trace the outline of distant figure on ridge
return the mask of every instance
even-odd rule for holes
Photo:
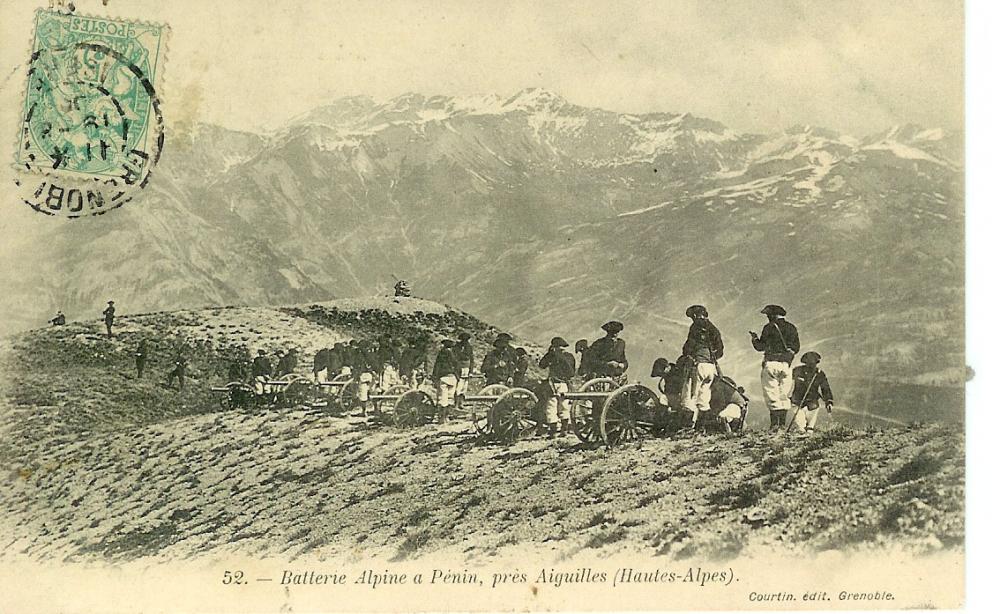
[[[107,332],[108,338],[112,337],[112,328],[114,323],[115,313],[114,301],[110,300],[107,307],[102,313]]]
[[[407,281],[401,279],[396,282],[394,289],[394,297],[411,297],[411,292],[410,287]]]
[[[139,343],[134,356],[135,360],[136,376],[138,380],[142,378],[149,354],[148,347],[148,342],[146,339],[142,339]]]
[[[54,318],[51,319],[50,322],[53,326],[61,326],[66,324],[66,317],[60,309]]]

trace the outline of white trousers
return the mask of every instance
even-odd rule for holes
[[[794,384],[791,367],[787,363],[779,361],[766,361],[763,366],[761,373],[761,380],[763,395],[769,411],[784,410],[791,410],[791,405],[790,395]]]
[[[695,420],[697,420],[697,412],[706,411],[710,408],[711,394],[711,385],[718,373],[714,363],[697,363],[695,373],[685,379],[682,391],[682,402],[685,410],[696,412]]]
[[[545,409],[546,422],[550,424],[557,423],[561,420],[568,420],[570,417],[570,402],[562,396],[569,391],[568,384],[563,382],[559,382],[552,384],[556,395],[546,400]]]
[[[737,403],[729,403],[718,415],[720,419],[723,419],[729,422],[738,421],[742,415],[742,409]]]
[[[807,407],[803,407],[796,412],[794,423],[798,432],[805,432],[808,430],[814,430],[816,425],[819,413],[819,406],[813,409]]]
[[[381,386],[383,389],[387,389],[402,382],[401,378],[395,367],[391,365],[385,365],[381,377]]]
[[[271,392],[271,386],[266,383],[270,379],[265,376],[256,376],[254,379],[254,390],[257,395],[261,395]]]
[[[454,405],[455,399],[455,393],[458,383],[458,378],[453,375],[446,375],[438,380],[437,393],[439,407],[449,407]]]
[[[368,372],[360,373],[358,380],[357,395],[358,400],[364,402],[368,401],[374,377],[372,373]]]
[[[463,396],[467,394],[468,388],[468,383],[470,371],[469,368],[461,368],[461,373],[457,385],[455,393],[458,396]]]
[[[315,372],[314,371],[313,376],[314,382],[317,383],[326,381],[327,376],[328,372],[327,367]]]

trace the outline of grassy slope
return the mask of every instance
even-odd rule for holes
[[[4,400],[0,404],[0,467],[7,476],[0,484],[6,511],[3,556],[127,559],[155,555],[174,557],[222,553],[346,556],[360,548],[368,554],[400,559],[427,552],[452,551],[474,558],[508,555],[530,546],[560,557],[580,552],[636,551],[680,557],[726,557],[754,547],[819,550],[850,545],[863,548],[898,543],[921,551],[963,543],[964,441],[959,426],[927,425],[901,429],[860,431],[837,427],[809,441],[773,440],[758,432],[731,439],[650,440],[640,449],[584,449],[573,440],[522,442],[511,448],[477,446],[465,423],[401,432],[304,409],[219,413],[204,389],[222,378],[224,347],[251,340],[265,348],[295,342],[303,351],[386,326],[449,332],[467,326],[481,344],[492,332],[470,317],[429,306],[422,315],[390,305],[395,317],[342,304],[289,310],[243,309],[136,316],[127,319],[117,340],[102,339],[95,322],[30,333],[5,341],[0,352]],[[182,393],[164,390],[153,382],[132,379],[130,351],[138,337],[158,331],[162,337],[150,371],[161,382],[173,343],[191,347],[192,369],[200,376]]]

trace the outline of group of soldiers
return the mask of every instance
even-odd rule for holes
[[[440,422],[448,420],[453,409],[463,403],[476,365],[471,335],[466,332],[442,340],[432,360],[431,342],[428,336],[416,336],[405,342],[386,333],[373,340],[350,340],[316,351],[311,372],[317,385],[339,375],[351,375],[357,383],[357,397],[364,415],[368,414],[373,389],[385,390],[399,383],[415,387],[429,378],[434,387]],[[534,388],[539,398],[540,430],[553,437],[570,433],[570,404],[566,397],[573,379],[610,378],[620,385],[627,383],[628,362],[622,322],[609,321],[601,327],[605,334],[594,341],[578,340],[571,351],[564,337],[554,337],[537,365],[546,376],[539,382],[529,382],[530,357],[524,348],[514,347],[512,335],[499,332],[478,366],[485,385],[498,384]],[[722,374],[718,363],[726,351],[722,336],[703,305],[691,305],[685,314],[692,321],[679,358],[673,363],[661,357],[654,362],[651,376],[660,378],[661,403],[679,414],[682,429],[715,423],[727,433],[742,429],[750,403],[744,389]],[[799,366],[792,367],[801,347],[797,328],[785,318],[787,312],[779,305],[768,305],[760,311],[768,318],[760,333],[750,332],[752,348],[763,354],[760,377],[762,392],[769,411],[772,431],[785,428],[789,411],[795,408],[791,424],[801,433],[814,432],[821,404],[832,413],[834,397],[826,374],[819,368],[820,356],[815,350],[801,354]],[[294,372],[299,361],[295,349],[277,352],[273,359],[262,349],[247,368],[245,359],[234,361],[229,373],[231,380],[253,379],[257,395],[269,393],[268,381]]]
[[[753,348],[763,354],[760,376],[763,397],[769,412],[771,430],[779,430],[785,427],[788,412],[795,408],[792,423],[800,433],[807,434],[815,430],[821,401],[830,414],[833,409],[833,394],[826,374],[818,367],[821,357],[816,351],[805,352],[800,359],[803,365],[792,367],[801,346],[797,328],[785,318],[787,310],[771,303],[760,311],[768,319],[760,333],[749,331]],[[692,320],[681,355],[675,363],[661,363],[658,370],[654,364],[654,376],[659,375],[666,384],[662,387],[667,393],[676,392],[681,410],[692,426],[697,424],[700,416],[720,407],[717,417],[727,431],[734,426],[743,427],[748,402],[744,390],[722,375],[718,361],[724,356],[724,345],[721,333],[709,318],[708,310],[703,305],[691,305],[685,315]],[[729,397],[721,403],[713,403],[714,391],[721,390]]]
[[[102,314],[108,338],[113,336],[112,330],[115,320],[115,305],[113,300],[107,301],[107,307],[103,310]],[[67,323],[67,319],[62,310],[57,310],[56,315],[48,321],[52,326],[62,326]]]

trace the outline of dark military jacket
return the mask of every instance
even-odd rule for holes
[[[105,317],[105,321],[110,322],[114,320],[115,312],[115,306],[108,306],[102,313]]]
[[[539,366],[543,369],[548,369],[549,379],[555,382],[568,382],[572,378],[576,371],[576,364],[575,357],[565,350],[552,348],[540,359]]]
[[[695,359],[696,362],[703,362],[714,363],[723,356],[724,348],[722,337],[718,328],[707,319],[696,319],[691,324],[686,342],[683,347],[682,353]]]
[[[411,346],[405,348],[401,353],[399,365],[400,369],[400,374],[408,376],[412,374],[417,367],[422,365],[425,359],[423,350]]]
[[[277,371],[279,376],[290,374],[294,372],[297,362],[293,355],[289,354],[284,354],[278,361]]]
[[[797,328],[781,317],[773,322],[768,322],[763,328],[758,338],[753,341],[753,345],[756,350],[764,353],[764,360],[784,362],[790,365],[800,349],[800,343]]]
[[[474,361],[474,352],[471,343],[467,342],[458,342],[453,350],[460,368],[464,368],[472,370]]]
[[[327,348],[326,361],[325,365],[328,370],[329,376],[331,377],[339,373],[342,368],[345,364],[344,354],[341,348]]]
[[[514,365],[516,357],[513,348],[508,346],[501,349],[495,347],[486,354],[481,365],[481,371],[484,375],[486,380],[486,384],[501,383],[505,382],[514,375]]]
[[[588,359],[595,376],[616,377],[621,375],[628,369],[628,362],[625,356],[625,340],[615,337],[605,336],[593,342],[590,346]],[[607,363],[616,362],[622,363],[623,367],[612,367]]]
[[[458,361],[452,348],[442,348],[438,353],[435,360],[432,373],[433,379],[439,379],[448,375],[459,376],[459,368]]]
[[[821,369],[817,369],[807,365],[801,365],[794,368],[792,373],[794,385],[791,399],[793,404],[814,409],[818,407],[820,399],[829,402],[833,402],[833,394],[826,375]]]
[[[188,362],[186,357],[180,356],[175,359],[173,372],[176,374],[185,375]]]
[[[259,356],[254,359],[252,365],[252,377],[259,377],[261,376],[268,377],[272,376],[272,366],[270,360],[265,356]]]

